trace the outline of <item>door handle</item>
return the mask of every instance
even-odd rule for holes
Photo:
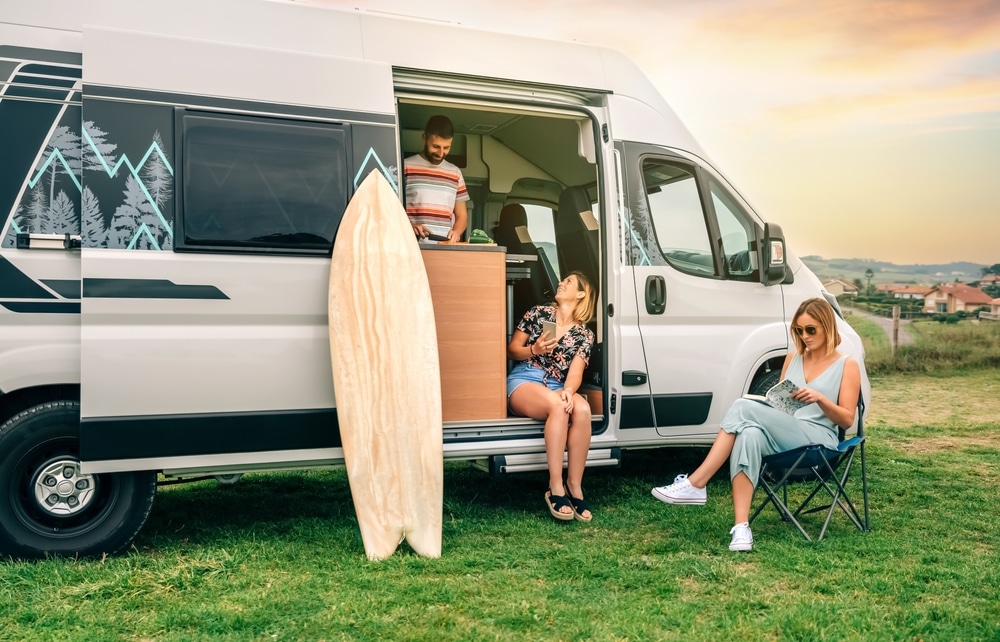
[[[81,248],[81,235],[61,234],[19,233],[16,236],[16,249],[44,249],[77,250]]]
[[[664,277],[657,275],[651,275],[646,278],[645,297],[645,301],[647,313],[652,314],[662,314],[665,310],[666,297],[665,282]]]
[[[622,382],[623,386],[636,386],[645,384],[647,381],[647,374],[644,372],[631,370],[627,370],[622,372]]]

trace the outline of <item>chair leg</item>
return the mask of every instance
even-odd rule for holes
[[[787,490],[788,479],[793,471],[797,469],[802,460],[806,457],[808,451],[804,451],[792,466],[785,469],[785,475],[772,487],[764,477],[767,468],[766,464],[762,467],[758,481],[758,488],[763,487],[766,497],[762,503],[753,513],[750,518],[751,523],[768,503],[772,503],[778,511],[783,521],[791,521],[807,541],[812,541],[811,537],[788,507]],[[774,489],[781,489],[785,501],[780,501]]]
[[[780,480],[772,485],[765,478],[768,469],[767,462],[763,465],[757,487],[763,489],[766,497],[750,516],[751,523],[769,503],[773,504],[784,522],[792,522],[807,541],[813,541],[799,520],[802,515],[823,511],[827,512],[815,542],[824,538],[835,511],[839,507],[853,524],[865,533],[870,530],[866,463],[864,447],[864,439],[859,445],[861,452],[862,497],[864,514],[863,518],[850,496],[847,486],[853,466],[857,448],[850,450],[845,457],[821,458],[821,463],[810,467],[815,485],[804,501],[798,504],[794,511],[789,507],[788,484],[792,473],[797,470],[810,452],[805,449],[791,466],[782,466],[784,473]],[[830,498],[828,505],[811,506],[820,490],[825,490]],[[842,469],[841,473],[837,474],[837,469]]]
[[[833,467],[828,461],[823,461],[827,474],[826,478],[814,467],[813,471],[819,482],[807,498],[797,509],[795,515],[804,514],[826,510],[827,514],[817,541],[823,538],[836,508],[839,507],[859,530],[867,531],[847,491],[846,485],[852,468],[855,453],[851,452],[844,464],[843,473],[838,477]],[[830,504],[805,510],[821,487],[831,496]],[[825,479],[829,479],[833,480],[835,488],[831,488]]]
[[[863,498],[862,496],[864,516],[864,532],[870,532],[870,525],[869,504],[865,449],[865,442],[863,439],[859,446],[860,450],[861,466],[862,488]]]

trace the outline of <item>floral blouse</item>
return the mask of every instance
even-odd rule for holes
[[[561,382],[565,380],[572,361],[577,354],[582,357],[585,364],[589,363],[589,359],[594,341],[594,334],[584,326],[574,324],[559,340],[552,352],[534,355],[528,360],[531,364],[546,371],[546,376]],[[528,345],[535,344],[543,333],[541,321],[556,322],[556,307],[550,305],[546,306],[536,306],[528,310],[516,328],[528,334]]]

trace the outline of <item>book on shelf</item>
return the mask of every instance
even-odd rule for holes
[[[784,379],[771,387],[764,395],[745,394],[744,398],[764,403],[789,414],[792,414],[809,403],[794,399],[792,396],[799,388],[795,383],[788,379]]]

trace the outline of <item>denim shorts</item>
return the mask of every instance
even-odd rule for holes
[[[509,397],[517,387],[524,383],[532,382],[544,385],[549,389],[555,391],[562,389],[564,386],[564,382],[555,380],[550,377],[546,379],[546,371],[532,364],[528,360],[515,364],[507,378],[507,396]]]

